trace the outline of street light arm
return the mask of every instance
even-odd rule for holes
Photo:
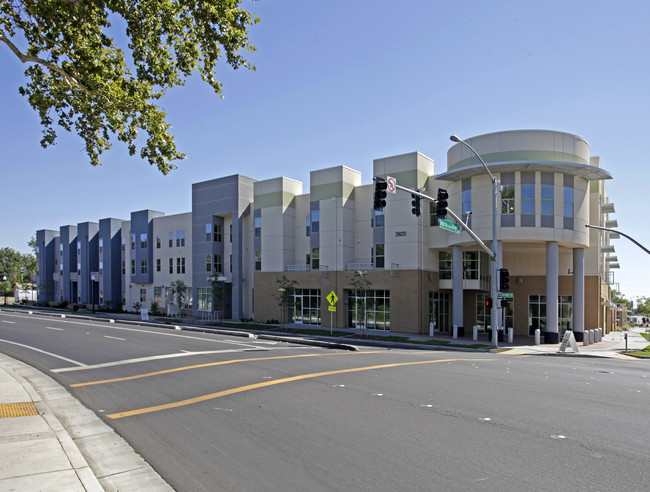
[[[649,250],[634,239],[628,235],[617,230],[612,229],[593,225],[587,224],[586,223],[585,227],[590,228],[616,233],[621,235],[625,237],[631,241],[642,249],[647,253],[650,254],[650,250]]]
[[[461,143],[471,150],[480,161],[489,175],[491,180],[496,183],[496,178],[491,172],[483,159],[471,145],[457,136],[456,135],[452,135],[449,140],[459,143]]]

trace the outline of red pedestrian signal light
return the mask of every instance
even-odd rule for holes
[[[486,309],[491,309],[493,305],[493,300],[491,297],[487,297],[485,300],[485,305]]]

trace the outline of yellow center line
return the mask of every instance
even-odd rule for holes
[[[380,353],[380,351],[366,351],[364,352],[356,352],[352,354],[348,353],[324,353],[304,354],[284,356],[278,356],[230,360],[186,366],[170,369],[140,374],[125,377],[108,379],[81,383],[71,384],[70,387],[80,387],[133,380],[143,378],[183,371],[201,368],[223,365],[245,362],[272,360],[308,357],[316,357],[328,355],[349,355],[372,354]]]
[[[381,369],[396,367],[459,361],[492,361],[495,359],[443,359],[437,360],[419,361],[379,365],[345,369],[306,374],[270,381],[263,382],[230,389],[175,402],[106,415],[109,419],[119,419],[132,416],[145,414],[185,406],[256,389],[307,379],[339,374],[367,371]]]

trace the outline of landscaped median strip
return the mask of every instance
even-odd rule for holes
[[[0,404],[0,418],[6,418],[19,417],[39,415],[39,413],[33,402],[24,402],[8,403]]]
[[[270,381],[263,382],[235,388],[184,400],[170,403],[107,415],[108,418],[117,419],[150,413],[189,405],[215,399],[221,397],[285,383],[332,375],[366,371],[389,368],[398,367],[446,362],[465,361],[480,361],[482,362],[491,361],[491,359],[443,359],[439,360],[420,361],[388,364],[362,367],[306,374]]]

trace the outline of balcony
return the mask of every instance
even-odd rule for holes
[[[615,210],[614,203],[603,203],[601,206],[601,213],[615,213]]]
[[[371,262],[355,262],[353,263],[349,263],[345,264],[345,270],[351,270],[355,271],[359,270],[363,271],[364,270],[374,270],[375,268],[374,264]]]
[[[609,245],[601,247],[601,252],[604,253],[614,253],[615,251],[615,247],[612,245]]]
[[[609,220],[605,222],[605,227],[608,228],[614,228],[618,227],[618,225],[617,220]]]
[[[295,265],[286,265],[285,267],[285,271],[288,272],[310,271],[311,271],[311,266],[307,264],[297,264]]]

